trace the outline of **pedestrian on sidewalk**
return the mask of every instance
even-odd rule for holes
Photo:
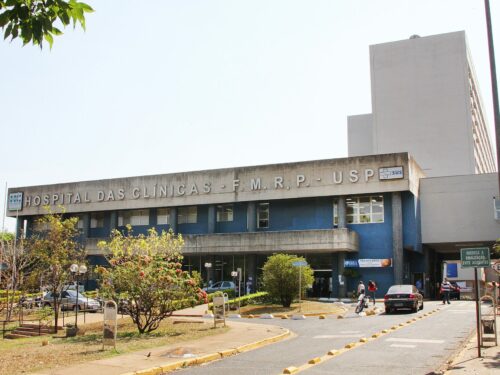
[[[444,278],[444,280],[441,285],[441,291],[443,300],[443,304],[447,303],[450,304],[450,294],[452,286],[451,285],[447,278]]]
[[[373,305],[375,306],[376,302],[375,295],[378,288],[375,282],[371,280],[369,280],[368,285],[369,296],[371,297],[373,301]]]

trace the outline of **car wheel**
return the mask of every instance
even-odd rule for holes
[[[50,303],[45,303],[44,302],[43,307],[51,307]]]
[[[420,310],[423,310],[424,306],[424,305],[423,301],[420,307]]]
[[[417,302],[414,307],[413,307],[411,311],[413,312],[411,313],[417,313],[418,309],[418,302]]]
[[[73,308],[73,311],[77,312],[75,311],[80,311],[80,307],[77,305],[76,304]]]
[[[387,307],[385,309],[385,313],[388,314],[392,313],[391,312],[391,309]]]

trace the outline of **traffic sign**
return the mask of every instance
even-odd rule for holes
[[[490,267],[490,249],[487,247],[483,247],[479,248],[461,248],[461,256],[462,268],[483,267]]]
[[[492,266],[492,267],[496,272],[500,274],[500,260],[496,260]]]
[[[291,264],[295,267],[300,267],[307,266],[307,262],[305,261],[296,261]]]

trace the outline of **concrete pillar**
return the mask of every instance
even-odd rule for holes
[[[251,277],[252,283],[251,289],[251,293],[255,292],[256,290],[256,255],[254,254],[249,254],[245,256],[246,266],[245,265],[246,271],[246,275],[247,279],[242,281],[244,285],[245,291],[246,294],[246,287],[249,277]]]
[[[248,232],[255,232],[256,230],[256,203],[254,202],[248,202],[247,205],[247,228]]]
[[[215,233],[216,225],[216,209],[215,205],[209,205],[208,210],[208,233]]]
[[[178,232],[177,227],[177,207],[174,207],[170,208],[169,216],[170,224],[170,229],[175,233],[177,233]]]
[[[24,217],[17,217],[16,220],[16,238],[19,239],[22,237],[24,229]]]
[[[337,262],[338,268],[338,274],[336,275],[342,275],[344,271],[344,264],[346,252],[338,252],[337,260],[339,261]],[[341,284],[339,282],[338,293],[338,297],[341,298],[345,298],[347,294],[347,282],[346,277],[342,276],[343,281],[343,285],[339,285]],[[337,278],[337,283],[338,281],[338,276]]]
[[[332,289],[330,297],[337,297],[339,294],[338,265],[338,254],[336,253],[332,253],[331,255],[331,259],[332,275],[331,273],[332,281]]]
[[[392,219],[393,241],[393,260],[394,282],[396,284],[403,284],[403,235],[402,212],[402,200],[400,192],[392,192]]]
[[[346,228],[347,223],[346,212],[346,200],[345,196],[339,196],[338,199],[337,207],[338,219],[338,228]]]
[[[111,211],[110,214],[110,223],[109,225],[110,233],[115,229],[117,228],[118,222],[118,216],[116,211]]]
[[[90,227],[90,213],[86,213],[84,214],[83,214],[81,219],[83,224],[82,233],[82,235],[83,239],[87,239],[89,237]]]

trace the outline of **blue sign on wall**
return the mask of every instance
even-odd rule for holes
[[[447,263],[446,266],[447,271],[446,273],[446,277],[453,278],[459,277],[458,276],[458,267],[457,263]]]
[[[357,268],[359,267],[358,260],[344,260],[344,267],[347,268]]]

